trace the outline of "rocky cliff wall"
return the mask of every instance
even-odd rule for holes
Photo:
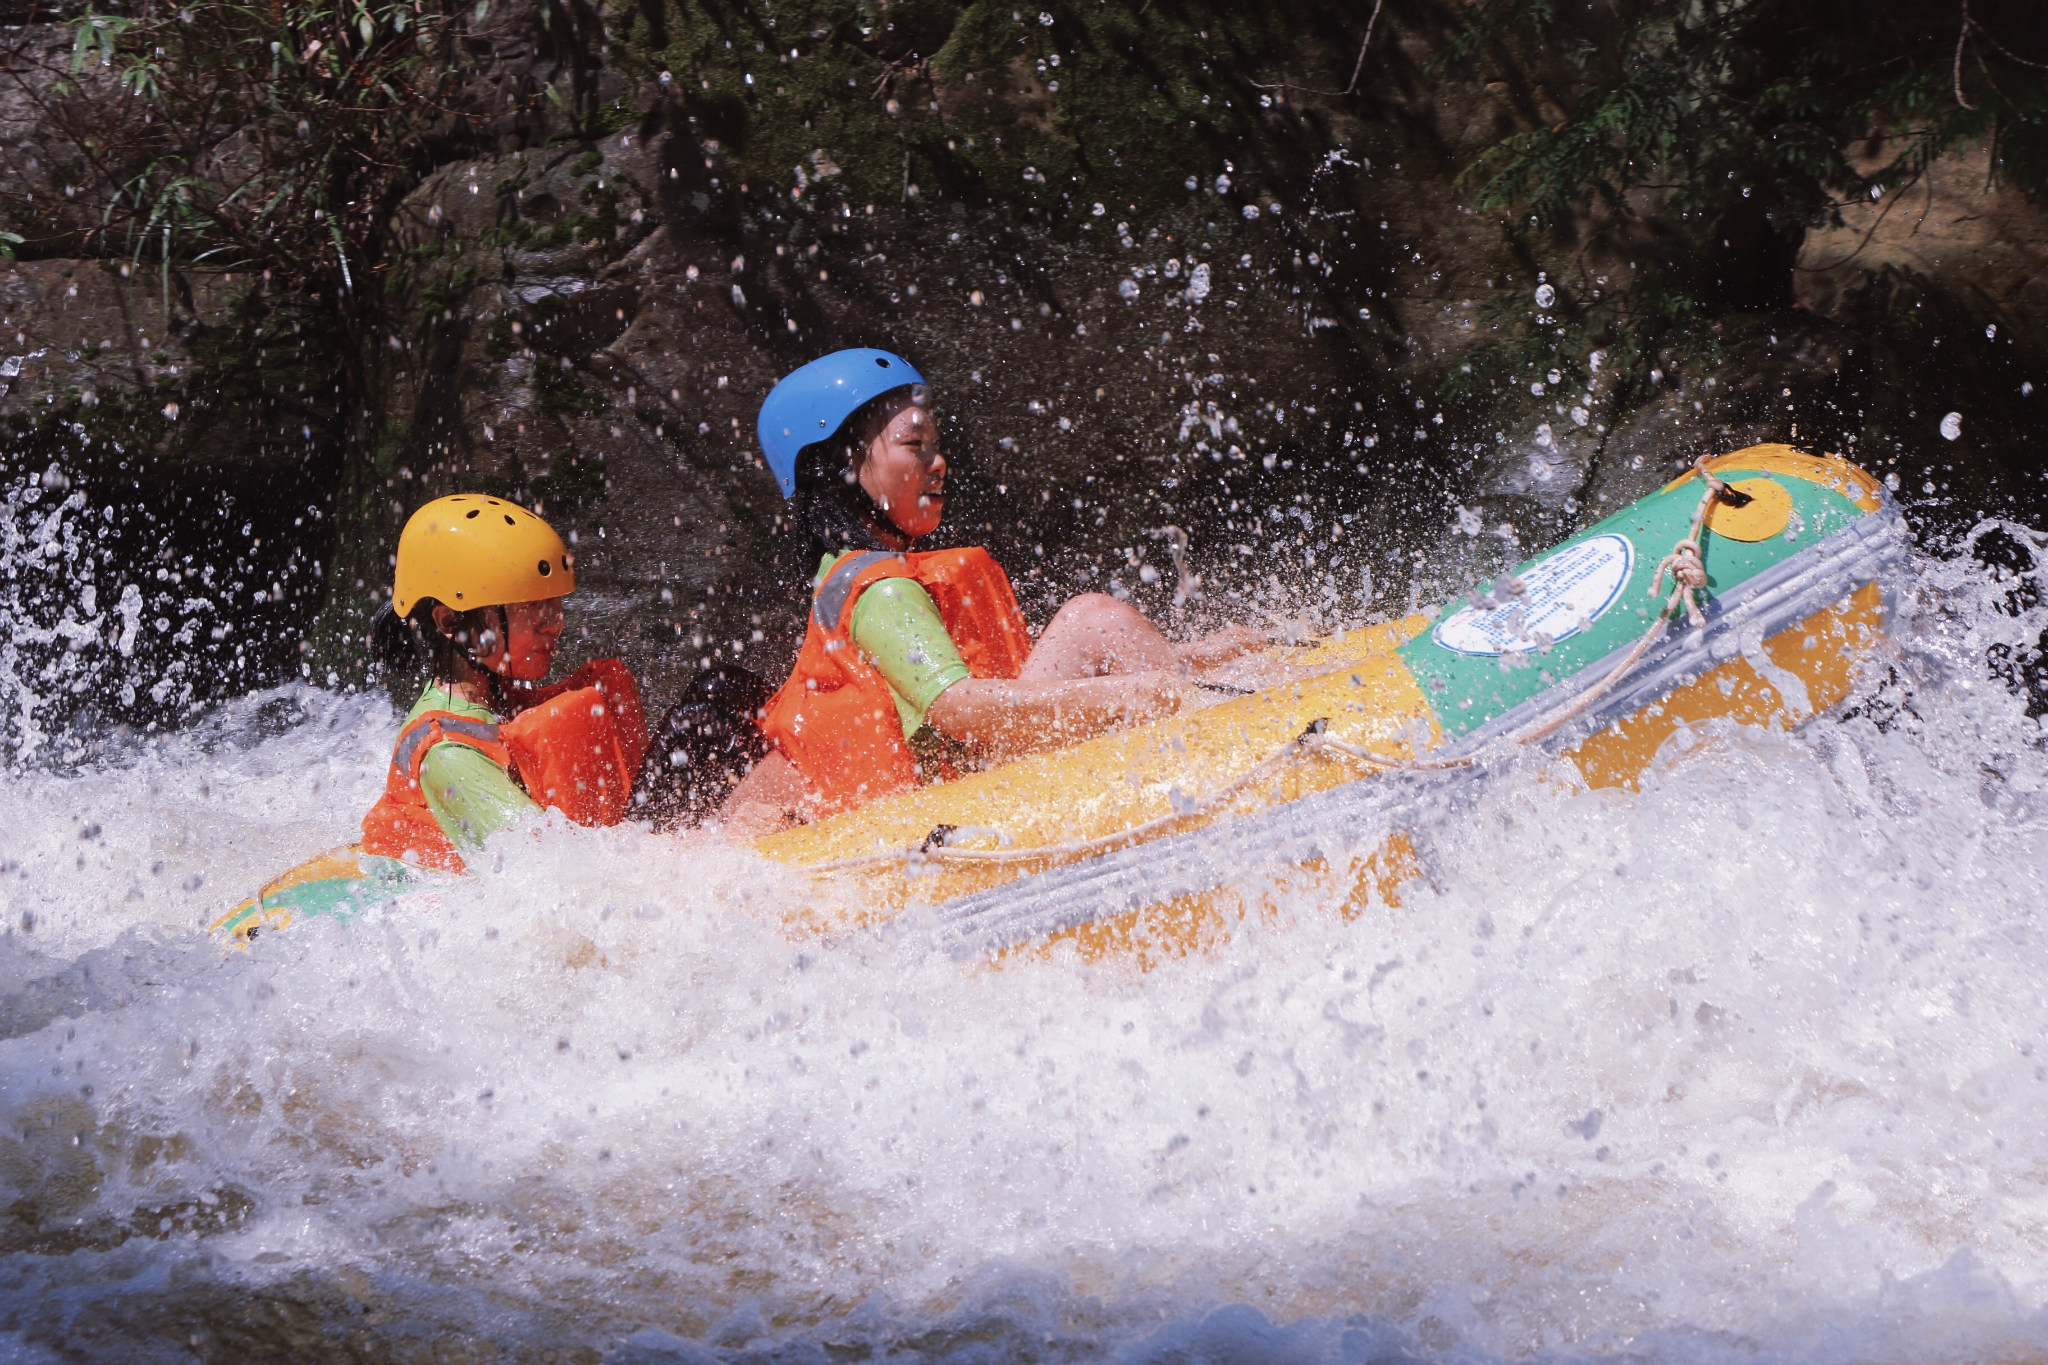
[[[432,494],[478,486],[538,504],[575,539],[582,570],[576,629],[647,671],[657,696],[714,655],[779,670],[793,649],[803,580],[751,433],[758,402],[779,374],[837,345],[888,345],[924,366],[938,388],[957,479],[950,534],[992,544],[1039,615],[1083,587],[1129,594],[1168,620],[1232,614],[1335,619],[1406,609],[1653,487],[1690,457],[1764,439],[1799,439],[1898,472],[1931,510],[1966,516],[2030,488],[2030,371],[2044,350],[2025,305],[2041,253],[2041,212],[1957,160],[1914,189],[1940,208],[1854,213],[1789,256],[1763,242],[1731,246],[1713,270],[1761,282],[1713,317],[1709,344],[1671,345],[1631,387],[1589,355],[1583,376],[1519,371],[1459,385],[1481,343],[1626,284],[1660,239],[1655,210],[1538,240],[1504,213],[1480,211],[1460,171],[1501,136],[1556,123],[1573,99],[1573,72],[1543,51],[1501,46],[1465,66],[1440,61],[1461,20],[1455,6],[1388,6],[1354,92],[1345,95],[1364,16],[1306,6],[1258,12],[919,5],[732,8],[507,10],[466,69],[462,111],[421,133],[431,164],[383,215],[349,304],[248,273],[50,255],[0,268],[14,348],[0,409],[16,474],[63,470],[137,513],[185,499],[149,554],[217,561],[261,623],[262,669],[357,677],[361,624],[388,584],[390,547],[406,512]],[[34,147],[60,29],[51,25],[15,64],[7,156]],[[1185,572],[1175,569],[1169,525],[1193,536]]]

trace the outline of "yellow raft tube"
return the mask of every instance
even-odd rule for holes
[[[1771,443],[1723,455],[1438,612],[1351,631],[1274,655],[1289,681],[1239,698],[911,792],[756,842],[764,856],[819,875],[810,927],[826,932],[886,921],[916,908],[947,951],[974,957],[1070,941],[1087,957],[1189,951],[1253,910],[1258,881],[1321,879],[1350,914],[1374,900],[1391,901],[1420,867],[1398,811],[1416,787],[1524,744],[1565,755],[1594,787],[1631,785],[1679,728],[1717,719],[1761,726],[1792,727],[1845,699],[1879,645],[1888,615],[1889,581],[1907,546],[1900,519],[1876,479],[1847,462]],[[408,894],[423,874],[344,849],[296,869],[218,920],[213,929],[236,944],[307,914],[357,912]]]

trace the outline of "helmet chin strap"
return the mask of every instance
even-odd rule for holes
[[[450,640],[459,656],[483,679],[494,701],[502,702],[506,679],[501,671],[484,663],[465,642],[455,636],[449,636]],[[499,613],[498,637],[506,652],[506,662],[509,667],[509,618],[504,605],[494,607]]]
[[[865,518],[876,535],[889,549],[899,553],[907,551],[917,538],[909,535],[896,522],[889,508],[873,495],[859,479],[860,460],[850,450],[844,481],[857,503],[864,504]]]

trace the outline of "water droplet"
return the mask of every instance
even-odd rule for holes
[[[1545,283],[1537,288],[1534,295],[1535,303],[1539,308],[1548,309],[1553,306],[1556,300],[1556,291],[1552,285]]]
[[[1118,284],[1118,294],[1127,301],[1135,300],[1140,295],[1140,288],[1136,281],[1126,277]]]
[[[1962,418],[1960,412],[1951,412],[1946,414],[1941,420],[1939,429],[1941,434],[1945,439],[1953,441],[1959,438],[1961,430]]]
[[[1570,416],[1576,425],[1583,427],[1588,424],[1589,416],[1588,410],[1581,406],[1574,406],[1570,411]]]
[[[1252,204],[1245,204],[1242,210],[1243,217],[1248,220],[1255,220],[1261,216],[1261,211],[1258,205]]]

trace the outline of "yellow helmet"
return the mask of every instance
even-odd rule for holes
[[[478,494],[459,494],[433,500],[414,512],[402,531],[397,549],[392,608],[399,617],[407,617],[420,598],[431,598],[457,611],[563,597],[575,589],[573,559],[558,534],[540,517],[514,503]]]

